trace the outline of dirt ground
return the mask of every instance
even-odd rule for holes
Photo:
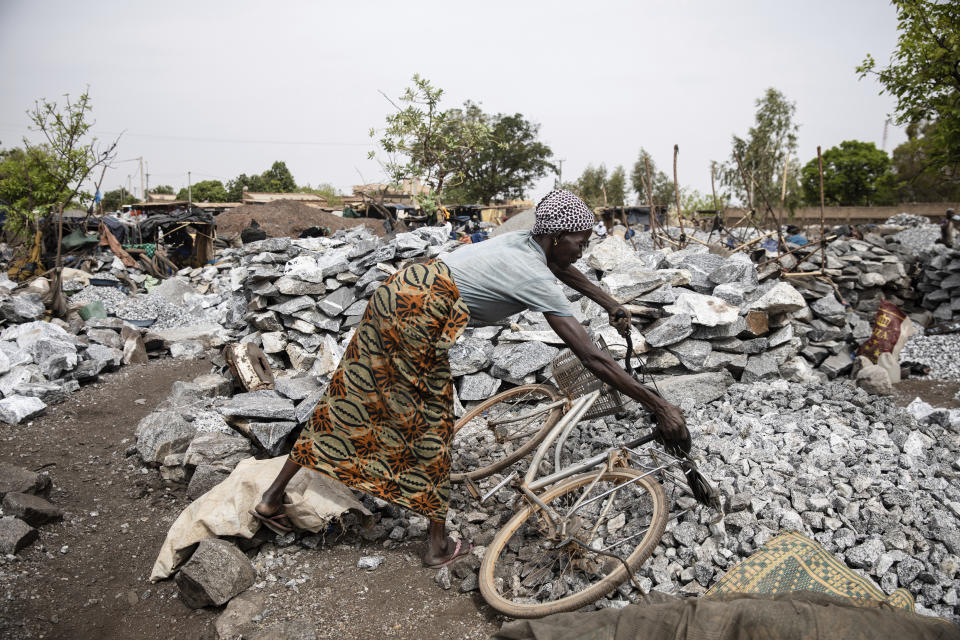
[[[95,639],[132,638],[151,640],[164,638],[215,639],[214,623],[221,609],[190,610],[178,598],[178,589],[172,579],[152,585],[147,577],[170,524],[188,503],[183,486],[164,484],[156,470],[142,468],[135,457],[126,458],[137,423],[167,397],[174,380],[188,380],[211,369],[207,362],[166,360],[123,368],[72,395],[66,403],[51,408],[47,414],[21,426],[0,426],[0,461],[50,473],[54,486],[49,499],[67,512],[63,522],[41,526],[39,539],[15,557],[0,558],[0,638],[32,638]],[[445,592],[434,581],[435,571],[422,568],[417,555],[423,540],[385,548],[382,541],[367,542],[352,536],[326,541],[318,548],[265,546],[280,558],[259,591],[268,599],[258,629],[285,622],[315,630],[318,638],[487,638],[503,622],[485,605],[478,593],[460,594],[455,587]],[[382,555],[385,563],[371,573],[355,567],[359,556]]]
[[[332,232],[364,225],[373,233],[382,237],[387,233],[383,225],[383,220],[370,218],[343,218],[297,201],[280,201],[261,205],[243,205],[216,215],[217,232],[222,238],[238,235],[249,225],[251,220],[256,220],[269,237],[286,237],[297,238],[301,232],[308,228],[317,226],[330,228]]]
[[[955,397],[960,390],[960,383],[952,381],[922,378],[907,378],[894,386],[896,403],[901,406],[906,406],[917,397],[937,408],[945,408],[949,409],[960,408],[960,402]]]

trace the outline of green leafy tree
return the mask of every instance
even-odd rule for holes
[[[645,185],[646,179],[646,167],[645,160],[649,165],[652,196],[656,206],[667,206],[674,203],[675,199],[673,181],[662,171],[658,170],[653,158],[645,149],[641,148],[638,159],[634,165],[631,174],[631,184],[633,191],[637,193],[640,202],[647,203],[647,195]]]
[[[104,211],[108,212],[120,210],[123,204],[131,204],[139,202],[139,198],[137,198],[127,190],[118,188],[104,193],[101,202]]]
[[[283,161],[275,161],[270,168],[261,175],[264,184],[267,188],[266,191],[274,193],[291,193],[297,191],[297,186],[293,176]]]
[[[332,184],[326,183],[319,183],[316,187],[312,187],[308,184],[302,187],[298,187],[297,191],[303,193],[310,193],[318,195],[324,198],[327,202],[328,206],[335,207],[341,206],[343,201],[343,196]]]
[[[799,203],[799,164],[796,159],[798,125],[794,121],[796,106],[775,88],[769,88],[761,98],[756,101],[755,123],[749,130],[746,137],[733,136],[731,158],[722,168],[720,173],[721,183],[732,197],[759,210],[764,210],[767,202],[772,207],[778,207],[780,200],[784,166],[789,153],[791,160],[787,169],[787,206],[792,209]],[[746,179],[745,183],[737,163],[739,156]]]
[[[626,174],[622,166],[618,166],[614,171],[608,174],[604,163],[597,166],[588,165],[574,184],[566,184],[561,188],[567,188],[575,193],[591,208],[606,206],[624,206],[626,198]]]
[[[928,131],[937,127],[937,123],[922,122],[909,124],[906,130],[909,139],[897,146],[892,153],[892,164],[895,181],[896,198],[901,202],[951,202],[960,200],[960,175],[946,167],[935,167],[930,160],[931,137],[926,136]]]
[[[150,189],[148,193],[155,194],[159,194],[172,195],[176,193],[175,189],[170,185],[159,185]]]
[[[448,114],[453,128],[452,133],[456,136],[456,130],[489,130],[489,135],[478,140],[475,146],[463,145],[464,153],[455,154],[455,176],[449,181],[444,193],[444,200],[464,203],[473,202],[488,204],[492,201],[523,197],[525,192],[535,181],[555,169],[549,160],[553,156],[551,149],[538,140],[539,126],[527,120],[520,114],[485,114],[477,103],[467,101],[462,109],[453,109]]]
[[[227,191],[221,181],[217,180],[204,180],[192,185],[189,192],[187,188],[183,188],[176,194],[176,199],[185,201],[191,196],[193,202],[230,202]]]
[[[843,206],[864,206],[890,204],[895,200],[893,175],[890,170],[891,164],[889,156],[872,143],[849,140],[822,152],[823,169],[824,199],[826,203]],[[804,199],[810,205],[818,205],[820,201],[818,158],[813,158],[802,169],[802,184]]]
[[[412,80],[413,86],[407,88],[399,99],[400,105],[391,102],[397,111],[386,116],[386,125],[380,134],[379,145],[387,157],[383,164],[391,180],[398,185],[408,180],[419,180],[427,192],[415,194],[415,199],[429,217],[435,216],[448,181],[462,179],[461,170],[467,158],[472,157],[481,145],[486,144],[490,136],[489,128],[480,120],[469,118],[458,118],[452,110],[442,110],[439,105],[444,90],[433,86],[427,79],[415,74]],[[376,129],[370,129],[371,138],[377,136]],[[371,151],[369,157],[374,158],[377,152]]]
[[[46,215],[61,196],[56,184],[47,169],[54,161],[49,151],[41,146],[26,148],[17,148],[0,151],[0,199],[5,205],[5,210],[14,217],[8,224],[8,230],[15,234],[35,225],[41,216]]]
[[[227,200],[222,201],[237,202],[242,201],[242,194],[244,190],[252,192],[287,193],[297,192],[298,188],[292,174],[283,161],[275,161],[269,169],[258,175],[241,174],[235,178],[228,181],[225,187],[227,194]]]
[[[626,183],[626,174],[623,166],[617,166],[607,179],[605,184],[605,188],[608,206],[624,206],[626,201],[627,184]]]
[[[37,227],[43,218],[72,206],[86,206],[92,197],[81,189],[95,168],[108,163],[114,155],[117,141],[101,147],[96,138],[88,136],[93,123],[90,117],[92,107],[88,91],[84,91],[76,101],[66,95],[63,104],[45,99],[38,100],[32,109],[27,111],[31,130],[39,134],[43,141],[37,145],[24,138],[24,149],[8,155],[0,172],[4,177],[5,186],[0,187],[1,197],[7,201],[7,217],[4,228],[9,234],[29,237],[28,230]]]
[[[946,181],[956,181],[960,172],[960,27],[960,3],[955,0],[892,0],[897,12],[899,37],[889,64],[880,69],[870,53],[856,70],[861,79],[868,75],[875,75],[882,86],[881,92],[896,97],[897,103],[895,115],[897,124],[928,123],[923,137],[922,158],[929,168],[940,172]]]

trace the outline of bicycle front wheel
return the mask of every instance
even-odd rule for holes
[[[540,497],[559,517],[552,533],[541,508],[525,507],[507,522],[488,547],[482,561],[478,576],[481,593],[491,606],[506,615],[516,618],[530,618],[576,610],[601,598],[629,578],[625,564],[634,572],[651,555],[661,539],[668,518],[667,501],[662,485],[635,469],[624,468],[575,476],[552,487]]]
[[[463,416],[454,426],[453,453],[451,481],[476,480],[492,475],[523,457],[539,444],[563,413],[563,406],[557,402],[562,398],[553,387],[546,385],[529,384],[513,388],[489,398]]]

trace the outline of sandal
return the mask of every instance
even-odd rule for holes
[[[424,564],[425,568],[438,569],[450,565],[456,560],[465,556],[471,552],[473,548],[473,543],[469,541],[466,541],[466,548],[462,549],[464,540],[457,540],[455,548],[452,555],[447,560],[434,564]]]
[[[275,533],[282,535],[290,532],[294,529],[291,522],[287,515],[279,511],[271,516],[269,516],[259,513],[255,508],[249,510],[249,513],[262,524]]]

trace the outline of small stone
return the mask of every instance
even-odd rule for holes
[[[357,568],[372,571],[378,568],[386,559],[382,556],[365,556],[358,559]]]

